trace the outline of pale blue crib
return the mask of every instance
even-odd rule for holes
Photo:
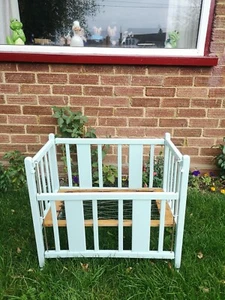
[[[27,156],[25,163],[29,194],[38,256],[40,268],[44,266],[45,258],[94,257],[138,258],[161,259],[174,259],[176,268],[180,267],[181,261],[189,170],[190,158],[186,155],[182,155],[172,142],[168,133],[161,139],[135,139],[105,138],[89,139],[57,138],[51,133],[48,141],[33,158]],[[104,187],[104,153],[102,148],[110,144],[107,159],[112,161],[117,173],[116,187]],[[164,157],[163,182],[161,187],[154,187],[154,178],[155,172],[154,165],[155,159],[161,149]],[[149,186],[143,188],[143,166],[146,159],[149,163]],[[112,248],[102,246],[109,231],[115,240]],[[97,183],[93,181],[93,148],[95,157],[95,167],[98,173]],[[79,182],[74,182],[74,164],[77,169],[76,178],[79,178]],[[62,160],[62,147],[64,152],[64,164]],[[124,186],[124,175],[127,181],[127,186]],[[107,212],[107,206],[112,207]]]

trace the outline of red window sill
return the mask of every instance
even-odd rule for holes
[[[0,53],[0,62],[31,62],[36,63],[63,63],[86,64],[102,64],[133,65],[148,65],[187,66],[216,66],[218,62],[218,57],[214,56],[192,57],[178,57],[156,56],[148,56],[150,57],[142,56],[127,56],[87,55],[60,55],[52,54],[16,53],[12,53]]]

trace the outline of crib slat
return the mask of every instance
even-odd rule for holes
[[[98,251],[99,249],[99,239],[98,222],[98,213],[97,200],[92,200],[92,204],[93,218],[93,226],[94,242],[94,247],[95,251]]]
[[[150,243],[150,225],[149,227],[150,219],[150,209],[151,201],[146,201],[134,199],[133,201],[132,214],[132,221],[133,219],[132,226],[132,251],[149,251]]]
[[[130,145],[129,148],[129,187],[132,188],[138,188],[142,187],[142,179],[143,159],[143,145]]]
[[[117,151],[117,155],[118,171],[117,169],[118,175],[118,188],[121,188],[122,186],[122,145],[118,145]]]
[[[103,187],[103,177],[102,162],[102,145],[98,145],[98,171],[99,183],[99,187]]]
[[[118,206],[118,247],[119,251],[122,251],[123,249],[123,200],[117,200],[119,201]]]
[[[44,155],[45,162],[46,174],[47,182],[48,192],[50,193],[52,192],[51,185],[50,177],[49,166],[47,152],[45,156]]]
[[[154,154],[155,146],[153,145],[151,145],[150,150],[149,166],[149,187],[152,188],[153,186],[154,169]]]
[[[67,144],[65,145],[66,149],[66,165],[67,171],[68,181],[69,187],[72,187],[73,186],[72,175],[71,161],[70,146],[71,145]]]
[[[161,201],[160,206],[160,221],[159,232],[158,247],[158,251],[163,251],[164,238],[165,222],[166,203],[165,201]]]
[[[65,201],[65,209],[67,225],[67,233],[68,237],[69,249],[71,251],[82,251],[86,250],[85,230],[84,221],[83,205],[82,200],[78,200],[74,201]]]
[[[59,233],[57,217],[56,210],[56,203],[55,201],[51,201],[51,209],[53,225],[54,239],[55,243],[55,247],[56,251],[60,251],[60,244]]]
[[[77,156],[78,162],[79,182],[79,186],[85,188],[92,187],[92,174],[91,155],[91,150],[90,145],[82,145],[78,144],[77,147]]]

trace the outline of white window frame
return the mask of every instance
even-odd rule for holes
[[[196,49],[173,49],[159,48],[155,49],[153,48],[123,48],[89,47],[71,47],[57,46],[15,45],[0,45],[0,53],[12,53],[35,54],[66,55],[73,55],[86,56],[90,55],[103,56],[120,56],[151,57],[155,56],[160,57],[203,57],[205,54],[205,47],[208,29],[208,25],[209,21],[211,6],[214,0],[203,0],[202,8],[201,13],[200,22],[197,45]]]

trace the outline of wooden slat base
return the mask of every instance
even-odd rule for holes
[[[163,190],[159,188],[153,188],[131,189],[112,189],[108,188],[106,189],[76,189],[78,190],[70,189],[64,189],[59,191],[60,193],[83,192],[129,192],[162,192]],[[166,204],[165,221],[165,227],[172,227],[174,224],[174,220],[169,206],[167,202]],[[98,220],[98,226],[101,227],[117,227],[118,225],[118,220],[112,219],[105,219],[101,220]],[[49,210],[48,213],[45,218],[43,224],[46,227],[51,227],[53,226],[51,210]],[[152,227],[158,227],[160,224],[160,220],[151,220],[148,224]],[[132,226],[132,220],[130,220],[124,219],[123,224],[124,227],[128,227]],[[93,221],[94,220],[90,219],[84,221],[86,227],[92,227],[93,225]],[[66,220],[58,220],[58,226],[61,227],[66,227]],[[60,212],[60,207],[62,203],[60,200],[56,202],[56,210]],[[161,205],[161,201],[160,200],[156,200],[156,204],[158,208],[159,214],[160,214]]]

